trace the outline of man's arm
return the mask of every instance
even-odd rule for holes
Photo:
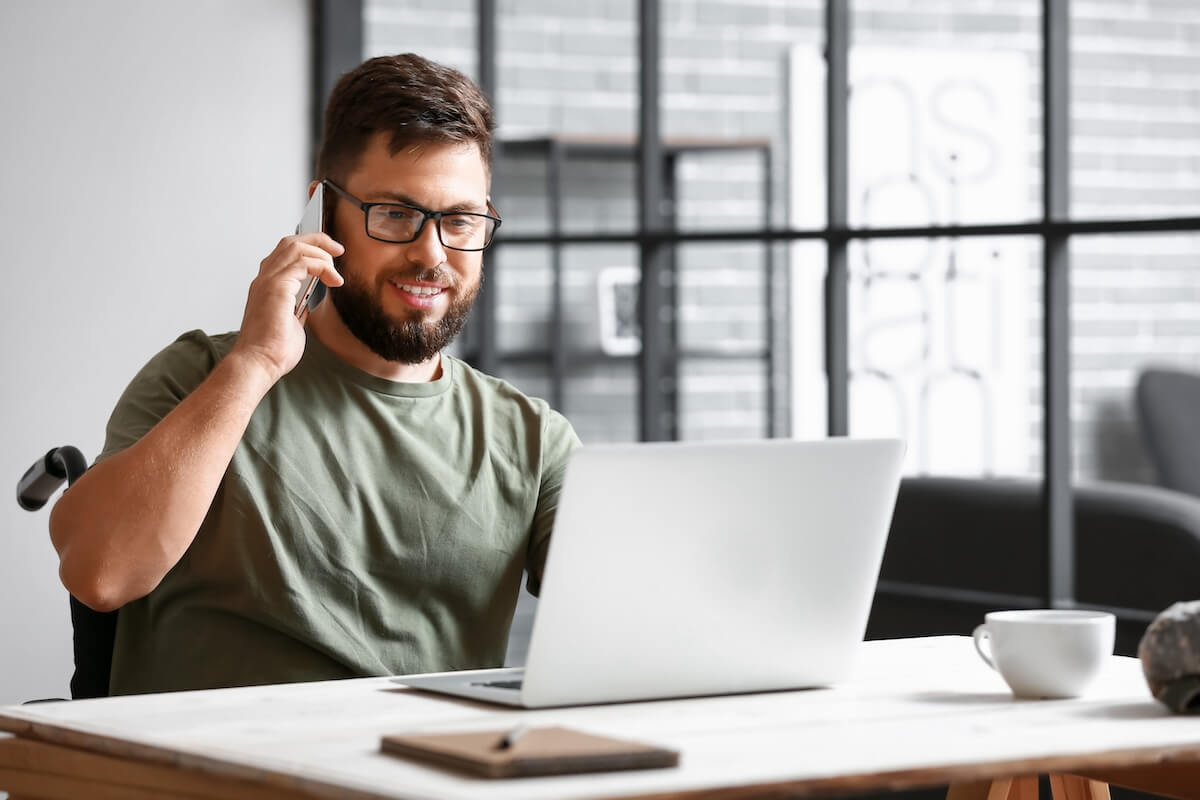
[[[60,557],[60,576],[67,589],[84,604],[101,611],[113,610],[152,591],[186,551],[196,535],[253,412],[270,387],[297,364],[304,348],[303,324],[293,315],[295,295],[305,275],[318,275],[328,286],[342,283],[331,258],[343,249],[324,233],[285,237],[261,264],[259,274],[251,284],[238,342],[203,382],[133,445],[95,465],[60,498],[50,517],[50,537]]]

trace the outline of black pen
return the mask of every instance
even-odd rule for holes
[[[526,734],[530,729],[528,724],[524,723],[520,723],[508,731],[500,740],[496,746],[496,749],[503,750],[512,748],[518,740]]]

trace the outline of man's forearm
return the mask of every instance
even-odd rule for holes
[[[194,538],[254,410],[273,383],[273,378],[251,359],[239,357],[235,352],[221,361],[207,379],[135,444],[93,467],[61,497],[50,518],[50,536],[60,558],[60,576],[67,589],[85,604],[98,610],[111,610],[150,592],[185,553]]]

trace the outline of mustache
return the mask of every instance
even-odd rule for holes
[[[403,282],[407,281],[445,284],[452,287],[457,285],[454,275],[440,266],[432,268],[422,268],[392,272],[382,278],[387,281]]]
[[[436,283],[442,283],[454,288],[459,284],[454,274],[443,266],[439,265],[431,268],[412,268],[388,273],[380,279],[384,281],[393,280],[400,282],[410,281]],[[339,273],[348,278],[347,271],[354,272],[353,262],[347,264],[345,254],[333,258],[334,264]]]

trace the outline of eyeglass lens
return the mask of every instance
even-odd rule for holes
[[[444,215],[430,220],[438,225],[439,236],[443,245],[451,248],[469,250],[483,249],[489,244],[495,228],[494,220],[482,215],[466,213]],[[416,238],[427,216],[417,209],[399,205],[384,204],[371,207],[367,219],[368,233],[377,238],[397,242],[408,242]]]

